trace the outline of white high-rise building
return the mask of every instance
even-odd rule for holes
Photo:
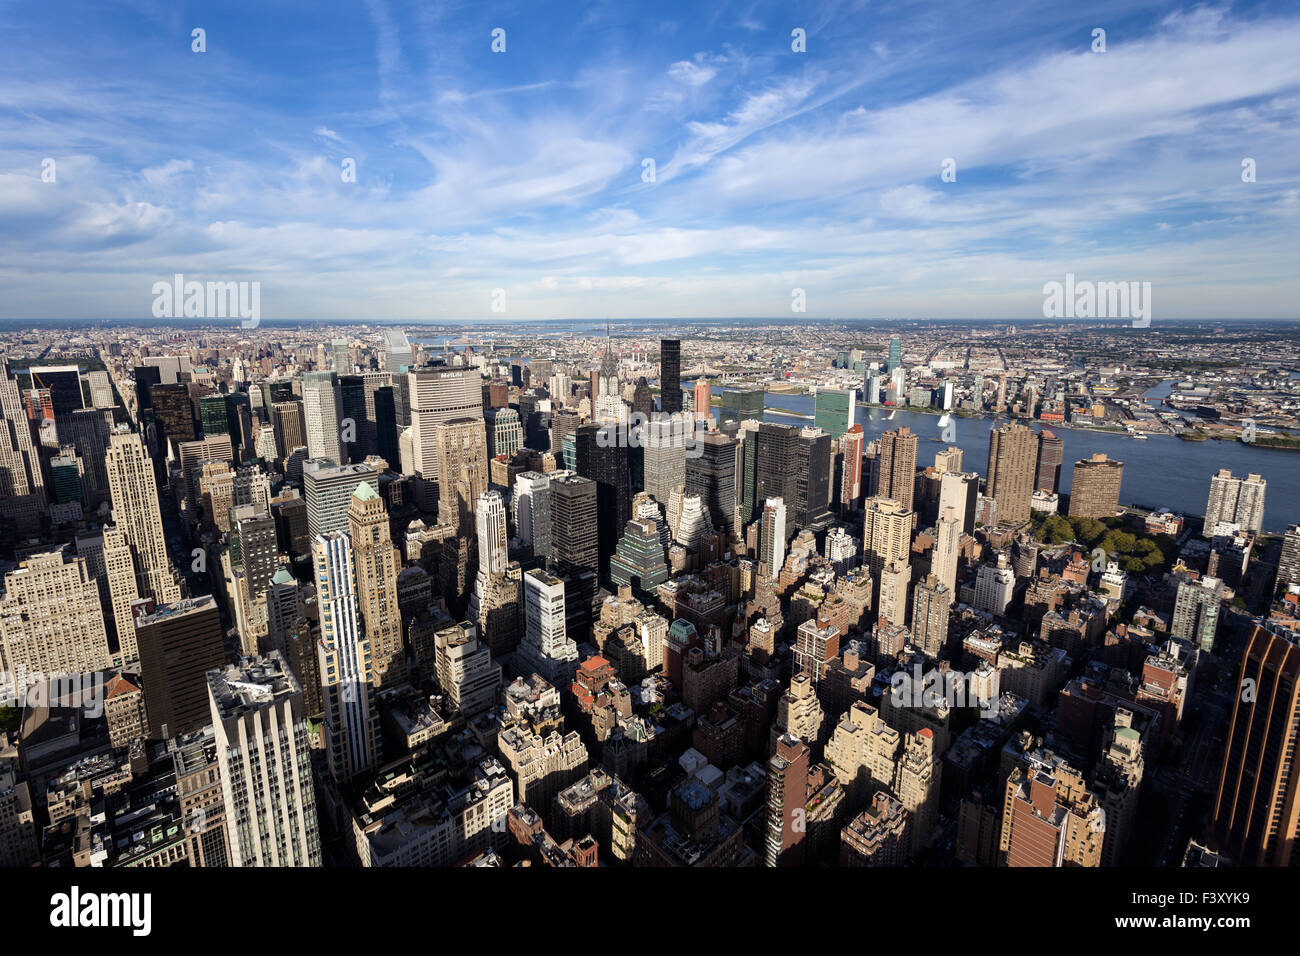
[[[1235,520],[1243,531],[1261,531],[1264,512],[1265,495],[1267,483],[1260,475],[1252,473],[1241,481],[1235,516]]]
[[[499,493],[490,491],[479,496],[476,503],[476,528],[480,574],[504,574],[508,567],[507,529],[505,508]]]
[[[877,372],[872,372],[867,375],[865,380],[866,390],[865,400],[868,404],[875,405],[881,404],[882,394],[882,376]]]
[[[281,655],[274,651],[262,657],[254,657],[206,674],[232,866],[320,867],[322,859],[311,758],[310,733],[305,714],[301,689]]]
[[[824,556],[838,574],[844,574],[857,562],[858,550],[856,539],[848,530],[840,526],[836,526],[827,533],[824,546]]]
[[[1259,531],[1262,525],[1267,481],[1257,474],[1250,474],[1244,479],[1234,478],[1230,470],[1221,468],[1211,479],[1203,532],[1206,537],[1212,537],[1221,530],[1219,525],[1236,525],[1241,531]]]
[[[341,442],[340,426],[342,402],[341,391],[337,376],[334,372],[311,372],[303,375],[302,384],[302,398],[309,457],[316,459],[324,458],[343,465],[344,460]]]
[[[998,616],[1003,615],[1011,601],[1015,584],[1015,576],[1005,553],[998,553],[997,565],[983,564],[977,574],[975,592],[975,607]]]
[[[514,511],[516,533],[521,543],[534,557],[545,558],[550,554],[551,532],[550,501],[550,482],[556,473],[546,473],[527,471],[516,476],[512,506]]]
[[[578,652],[576,643],[567,636],[564,585],[563,581],[540,569],[534,569],[524,574],[525,633],[517,652],[516,669],[525,675],[535,671],[553,685],[567,687],[572,683],[578,666]]]
[[[553,402],[561,406],[566,405],[570,399],[572,383],[571,377],[565,372],[557,371],[550,378],[548,387]]]
[[[901,366],[892,370],[890,374],[890,378],[889,395],[895,402],[900,404],[904,402],[906,397],[906,373],[904,368]]]
[[[709,529],[709,521],[700,495],[686,492],[684,488],[676,488],[669,494],[667,520],[672,540],[690,551],[695,551],[698,547],[700,540]]]
[[[375,766],[379,761],[380,741],[379,720],[373,692],[374,675],[369,641],[360,628],[351,542],[347,534],[338,531],[316,536],[312,543],[320,621],[319,665],[325,714],[328,764],[335,781],[342,783]]]
[[[961,522],[960,532],[969,534],[973,531],[979,483],[979,476],[975,473],[964,473],[951,472],[942,474],[938,511],[941,515],[951,507]]]
[[[940,516],[937,526],[937,538],[932,565],[932,571],[946,589],[951,601],[955,593],[962,524],[958,514],[951,508],[941,508]]]
[[[404,331],[396,329],[384,330],[386,369],[391,375],[397,375],[413,364],[413,352],[408,339]]]
[[[786,507],[782,497],[771,497],[766,499],[761,525],[760,560],[767,565],[769,577],[773,580],[777,579],[785,559],[786,535]]]
[[[502,681],[501,665],[493,662],[488,648],[478,640],[477,630],[472,622],[467,621],[441,629],[435,635],[436,659],[435,663],[438,685],[448,697],[453,708],[462,715],[469,717],[491,710],[496,704]]]

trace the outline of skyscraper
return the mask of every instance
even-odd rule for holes
[[[360,616],[369,643],[373,665],[372,677],[376,687],[392,686],[406,679],[407,672],[402,623],[398,600],[398,573],[401,567],[400,557],[392,542],[388,511],[383,500],[368,482],[362,482],[353,493],[348,509],[348,534],[352,547]]]
[[[950,446],[935,454],[934,466],[936,471],[941,474],[962,472],[964,453],[960,447]]]
[[[346,533],[335,531],[313,538],[313,562],[320,615],[320,641],[318,655],[325,712],[326,750],[330,774],[342,785],[376,765],[380,754],[379,720],[373,690],[374,678],[370,643],[360,627],[351,543]]]
[[[718,419],[720,425],[732,422],[738,423],[747,420],[761,421],[764,415],[765,401],[765,392],[760,389],[732,389],[722,393],[722,403]]]
[[[865,437],[861,424],[855,424],[850,427],[841,440],[843,451],[843,462],[840,500],[842,511],[852,511],[857,509],[861,501],[863,489],[863,450]]]
[[[597,499],[595,482],[587,478],[567,473],[553,473],[550,480],[551,526],[551,554],[554,570],[562,576],[572,571],[589,571],[594,573],[598,570],[597,521]]]
[[[533,471],[527,471],[516,476],[512,503],[516,533],[521,543],[531,556],[545,561],[549,557],[551,549],[551,516],[550,489],[551,475]]]
[[[569,631],[585,640],[591,626],[599,565],[597,486],[593,480],[569,473],[553,474],[550,484],[551,534],[550,570],[564,581]]]
[[[1224,589],[1222,581],[1212,576],[1204,576],[1195,580],[1187,578],[1179,582],[1170,628],[1171,635],[1194,642],[1202,651],[1212,652],[1217,633]]]
[[[408,339],[404,331],[396,329],[385,329],[384,333],[385,343],[385,368],[391,375],[396,376],[405,372],[413,363],[413,353]]]
[[[1229,469],[1220,469],[1211,479],[1210,490],[1207,503],[1203,534],[1208,537],[1214,537],[1218,523],[1237,524],[1243,531],[1259,531],[1262,523],[1267,482],[1260,475],[1252,473],[1243,479],[1234,478]]]
[[[579,427],[576,434],[576,469],[579,475],[596,482],[597,496],[598,551],[601,577],[607,578],[609,560],[617,546],[618,539],[631,515],[631,489],[626,426],[611,424],[599,425],[587,424]]]
[[[66,561],[61,549],[32,555],[4,575],[0,604],[0,648],[10,681],[23,685],[24,675],[49,676],[87,673],[107,668],[112,662],[98,586],[85,561],[78,556]],[[0,687],[8,682],[0,676]]]
[[[1024,425],[1008,423],[990,432],[985,496],[996,500],[998,524],[1016,526],[1029,521],[1037,460],[1037,445],[1034,433]]]
[[[786,510],[784,502],[780,497],[766,498],[761,525],[760,559],[767,567],[769,576],[773,581],[778,578],[785,559],[786,535]]]
[[[339,464],[347,463],[341,441],[340,422],[342,417],[342,397],[337,375],[333,372],[310,372],[303,375],[302,390],[303,415],[309,457],[314,458],[325,458]]]
[[[353,374],[341,374],[339,379],[341,449],[346,461],[362,462],[368,454],[374,454],[373,415],[368,412],[365,376]]]
[[[902,344],[901,339],[897,336],[892,336],[889,343],[888,354],[888,363],[885,370],[888,373],[892,373],[902,367]]]
[[[814,410],[814,425],[825,431],[834,439],[838,439],[854,425],[856,405],[856,398],[853,390],[826,388],[820,388],[816,391]]]
[[[436,439],[436,425],[454,420],[478,419],[482,428],[482,393],[478,369],[435,366],[410,370],[408,381],[415,474],[424,482],[436,484],[440,475]]]
[[[1113,518],[1118,510],[1124,462],[1109,459],[1105,453],[1094,453],[1090,459],[1076,461],[1074,467],[1068,512],[1070,517],[1103,518]]]
[[[627,421],[627,408],[621,397],[619,378],[619,363],[613,354],[607,326],[607,335],[605,352],[601,363],[597,390],[593,393],[593,416],[602,423]]]
[[[913,507],[918,441],[918,437],[904,426],[880,435],[879,472],[878,483],[873,492],[875,496],[892,499],[902,505],[905,510],[911,511]]]
[[[1099,866],[1106,824],[1105,816],[1094,794],[1087,789],[1081,774],[1061,758],[1053,754],[1035,752],[1029,756],[1028,766],[1013,768],[1005,786],[1001,835],[999,848],[1006,865],[1012,867]]]
[[[456,525],[462,535],[470,535],[474,526],[474,507],[478,497],[488,491],[490,482],[485,427],[481,417],[461,417],[440,422],[434,426],[434,444],[438,461],[438,515],[441,522]]]
[[[660,349],[660,411],[669,414],[680,413],[682,409],[682,396],[680,383],[681,353],[680,340],[662,339]]]
[[[665,561],[665,554],[658,527],[650,519],[634,518],[628,522],[610,563],[610,576],[613,584],[619,586],[629,586],[642,595],[649,593],[669,579],[669,570]]]
[[[493,458],[499,455],[510,457],[517,453],[523,446],[523,430],[518,412],[514,408],[502,407],[485,410],[485,421],[488,457]]]
[[[711,416],[711,389],[709,381],[702,375],[694,385],[693,396],[694,417],[696,421],[707,421]]]
[[[953,599],[951,591],[936,574],[932,573],[914,587],[911,627],[913,644],[933,660],[938,660],[944,652],[947,639],[950,606]]]
[[[210,719],[214,728],[232,866],[320,866],[322,861],[311,760],[310,734],[299,685],[281,655],[274,651],[264,657],[246,658],[238,664],[212,670],[206,676]],[[249,781],[259,781],[261,786],[250,786]]]
[[[536,672],[555,686],[567,686],[572,683],[578,666],[577,644],[567,636],[566,613],[566,598],[564,582],[540,569],[533,569],[523,576],[524,589],[525,633],[517,651],[518,667],[522,673]]]
[[[765,865],[770,866],[801,866],[805,860],[806,809],[810,752],[809,747],[797,737],[787,734],[778,739],[775,754],[768,760],[767,779],[767,824],[765,846]]]
[[[906,623],[907,615],[908,592],[911,575],[910,563],[905,558],[895,558],[886,563],[878,575],[879,585],[879,597],[876,605],[878,621],[901,626]]]
[[[1295,632],[1259,624],[1248,641],[1242,663],[1240,691],[1233,695],[1234,702],[1211,827],[1222,850],[1241,866],[1292,866],[1300,857],[1300,801],[1292,762],[1300,735],[1300,653]]]
[[[451,705],[459,715],[470,717],[489,711],[495,706],[502,679],[501,665],[494,662],[488,646],[479,641],[473,622],[466,621],[440,629],[435,635],[436,671],[438,685],[447,696]]]
[[[909,560],[913,513],[891,498],[875,497],[867,502],[865,513],[864,536],[864,562],[870,570],[878,589],[881,573],[887,564],[894,561],[905,563]],[[893,623],[902,624],[901,620]]]
[[[160,450],[169,442],[174,446],[185,441],[193,441],[198,437],[188,387],[180,383],[150,385],[151,405],[156,423],[161,433],[159,444]]]
[[[693,441],[693,424],[688,416],[677,414],[670,417],[659,416],[642,426],[638,436],[642,446],[644,458],[644,490],[653,496],[662,507],[666,504],[672,491],[676,488],[684,487],[686,479],[686,444]]]
[[[1063,462],[1064,441],[1046,428],[1039,433],[1036,471],[1035,490],[1053,494],[1059,492],[1060,469]]]
[[[0,487],[0,497],[18,497],[28,494],[35,495],[37,508],[45,506],[46,496],[39,454],[34,443],[16,382],[9,377],[6,359],[0,356],[0,426],[0,444],[5,450],[5,458],[8,463],[8,476]],[[91,452],[78,441],[79,452],[85,459]]]
[[[382,385],[375,389],[373,399],[375,411],[375,447],[378,454],[394,471],[402,469],[398,439],[398,422],[396,398],[397,392],[395,385]]]
[[[705,432],[696,438],[701,453],[686,460],[686,492],[699,495],[713,528],[733,532],[736,516],[736,440],[722,432]]]
[[[250,598],[257,598],[265,593],[279,567],[278,539],[274,520],[269,511],[250,504],[244,504],[235,509],[230,544],[232,560],[241,568],[248,584]]]
[[[467,614],[471,622],[477,626],[493,656],[499,656],[513,651],[518,643],[521,620],[520,597],[520,568],[518,562],[510,562],[507,547],[507,524],[505,507],[499,492],[489,491],[479,496],[475,505],[475,516],[478,557],[478,571]]]
[[[225,660],[220,613],[214,597],[207,595],[160,606],[153,612],[140,617],[136,623],[136,638],[139,648],[144,700],[151,739],[164,739],[200,729],[209,719],[206,676],[208,670],[221,667]]]
[[[969,534],[973,531],[977,507],[979,475],[975,473],[966,474],[955,472],[947,472],[942,475],[940,486],[939,515],[950,509],[960,522],[960,532]]]
[[[804,527],[818,532],[829,525],[830,436],[816,428],[797,429],[787,425],[763,423],[758,428],[755,494],[757,501],[780,496],[787,507],[787,534]]]
[[[957,567],[960,553],[960,540],[963,532],[961,520],[953,508],[941,508],[940,516],[936,527],[937,537],[932,564],[932,572],[946,591],[950,605],[955,599]]]
[[[362,464],[333,465],[329,460],[310,460],[303,464],[303,486],[307,509],[307,530],[310,537],[348,529],[348,511],[354,494],[363,483],[369,483],[373,489],[378,483],[378,475],[370,466]]]
[[[131,551],[139,596],[151,598],[158,604],[171,603],[181,598],[181,589],[167,556],[164,532],[152,465],[139,436],[123,427],[111,434],[106,467],[114,521],[122,531]]]
[[[976,577],[974,603],[975,607],[997,616],[1004,615],[1014,593],[1015,576],[1005,552],[998,552],[995,564],[980,564]]]
[[[307,447],[307,440],[303,406],[300,400],[293,399],[276,402],[270,406],[271,423],[275,433],[278,454],[282,458],[287,458],[296,447]]]
[[[1283,539],[1282,551],[1279,560],[1275,589],[1279,591],[1285,590],[1289,585],[1300,583],[1300,524],[1292,524],[1287,527]]]
[[[221,434],[206,437],[200,440],[183,442],[176,446],[177,453],[184,482],[185,506],[193,521],[198,521],[200,509],[204,504],[203,474],[205,465],[212,462],[224,462],[233,466],[234,457],[233,446],[228,435]]]

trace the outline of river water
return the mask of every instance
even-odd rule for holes
[[[1100,452],[1125,463],[1120,502],[1143,508],[1167,507],[1178,514],[1204,514],[1211,476],[1220,468],[1229,468],[1238,478],[1256,472],[1267,480],[1263,529],[1279,533],[1300,520],[1300,452],[1266,449],[1237,442],[1212,441],[1191,442],[1168,436],[1153,436],[1143,441],[1124,435],[1076,429],[1053,423],[1048,428],[1065,441],[1060,491],[1069,492],[1074,462]],[[948,446],[940,439],[940,416],[913,411],[857,406],[855,421],[863,427],[867,442],[894,428],[907,427],[919,436],[918,467],[934,464],[934,454]],[[990,418],[952,418],[956,438],[950,443],[964,450],[964,469],[986,475],[989,434],[995,422]],[[766,421],[811,426],[815,403],[812,396],[769,392],[765,394]],[[1148,393],[1148,399],[1168,394],[1168,382]],[[774,406],[810,417],[798,419],[772,410]]]

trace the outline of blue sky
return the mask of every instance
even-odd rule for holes
[[[1151,281],[1154,318],[1297,317],[1300,282],[1300,12],[1294,4],[792,3],[400,3],[388,0],[198,4],[143,0],[49,5],[0,0],[0,318],[150,317],[153,283],[181,272],[197,280],[260,280],[264,318],[492,319],[492,290],[505,289],[506,318],[791,316],[792,289],[805,289],[808,317],[1042,317],[1042,285],[1072,272],[1081,279]],[[206,30],[206,53],[191,52],[193,28]],[[807,52],[791,51],[792,29],[806,30]],[[1256,160],[1257,182],[1242,183],[1243,158]],[[492,53],[492,29],[506,30],[506,52]],[[1095,27],[1106,29],[1106,53],[1091,52]],[[956,182],[941,181],[941,163],[956,160]],[[356,160],[356,182],[341,181],[344,160]],[[55,160],[55,182],[42,182],[44,159]],[[644,159],[655,160],[655,182],[643,182]]]

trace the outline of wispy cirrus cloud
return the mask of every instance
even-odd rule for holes
[[[1013,31],[976,4],[947,13],[827,2],[804,18],[775,2],[724,4],[702,22],[693,4],[667,3],[650,13],[610,4],[571,18],[532,6],[423,5],[369,0],[364,6],[325,5],[309,20],[243,2],[207,17],[209,53],[189,52],[189,25],[172,9],[144,5],[112,13],[79,6],[91,42],[68,57],[70,38],[55,18],[35,8],[0,23],[0,43],[14,55],[0,73],[0,308],[9,316],[147,316],[151,281],[177,270],[261,277],[268,315],[338,317],[488,316],[490,288],[509,287],[512,315],[787,315],[791,285],[808,289],[810,315],[1035,315],[1042,281],[1067,270],[1152,280],[1166,315],[1279,316],[1295,313],[1294,252],[1300,205],[1300,15],[1282,5],[1098,4],[1085,11],[1017,9]],[[1090,52],[1090,29],[1108,29],[1107,53]],[[808,53],[790,50],[791,27],[808,30]],[[490,30],[507,29],[508,52],[491,53]],[[1241,182],[1242,159],[1256,160],[1257,182]],[[41,181],[43,159],[57,160],[57,181]],[[956,161],[956,182],[939,178],[944,159]],[[340,176],[344,159],[356,163],[355,183]],[[643,180],[643,158],[656,160],[654,181]]]

